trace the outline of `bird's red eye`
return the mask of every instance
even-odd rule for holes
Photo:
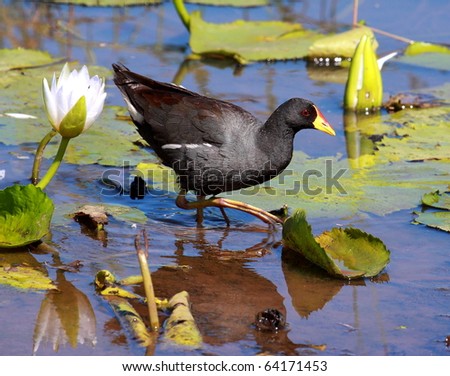
[[[308,109],[304,109],[301,111],[301,115],[305,117],[309,117],[310,115],[310,111]]]

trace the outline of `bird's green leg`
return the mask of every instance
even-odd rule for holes
[[[224,208],[228,208],[242,211],[252,215],[258,218],[269,225],[282,224],[283,220],[268,212],[264,210],[242,202],[238,201],[215,197],[207,200],[193,202],[189,202],[186,198],[186,190],[181,190],[176,200],[176,205],[183,209],[196,209],[208,207],[217,207],[221,209],[221,212]],[[224,218],[228,225],[230,220],[227,221],[228,218],[225,214]]]

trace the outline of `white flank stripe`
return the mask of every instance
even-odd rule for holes
[[[211,147],[212,147],[212,145],[208,143],[203,143],[202,145],[198,144],[166,144],[161,147],[163,149],[179,149],[183,147],[187,148],[188,149],[194,149],[202,146]]]
[[[182,145],[178,144],[166,144],[161,147],[163,149],[178,149],[182,147]]]

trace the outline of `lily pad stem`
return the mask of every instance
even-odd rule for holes
[[[56,155],[54,160],[52,164],[45,175],[42,179],[36,186],[42,189],[44,189],[48,184],[51,180],[57,171],[61,163],[63,157],[67,148],[70,138],[65,138],[63,137],[60,144]]]
[[[38,183],[39,177],[39,172],[42,159],[45,148],[50,141],[57,133],[53,128],[52,130],[45,135],[38,146],[35,157],[32,170],[31,180],[32,184],[36,185]]]
[[[184,25],[187,29],[189,32],[190,28],[190,16],[185,6],[184,1],[185,0],[174,0],[174,5],[176,10]]]

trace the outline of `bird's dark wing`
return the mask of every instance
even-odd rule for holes
[[[198,144],[207,143],[219,147],[228,142],[232,142],[235,137],[239,137],[239,133],[245,133],[248,128],[259,127],[261,123],[251,114],[243,109],[233,104],[199,95],[176,85],[159,82],[132,72],[123,66],[113,65],[115,72],[114,81],[121,91],[128,105],[132,118],[140,133],[151,145],[156,151],[165,145],[190,144]]]

